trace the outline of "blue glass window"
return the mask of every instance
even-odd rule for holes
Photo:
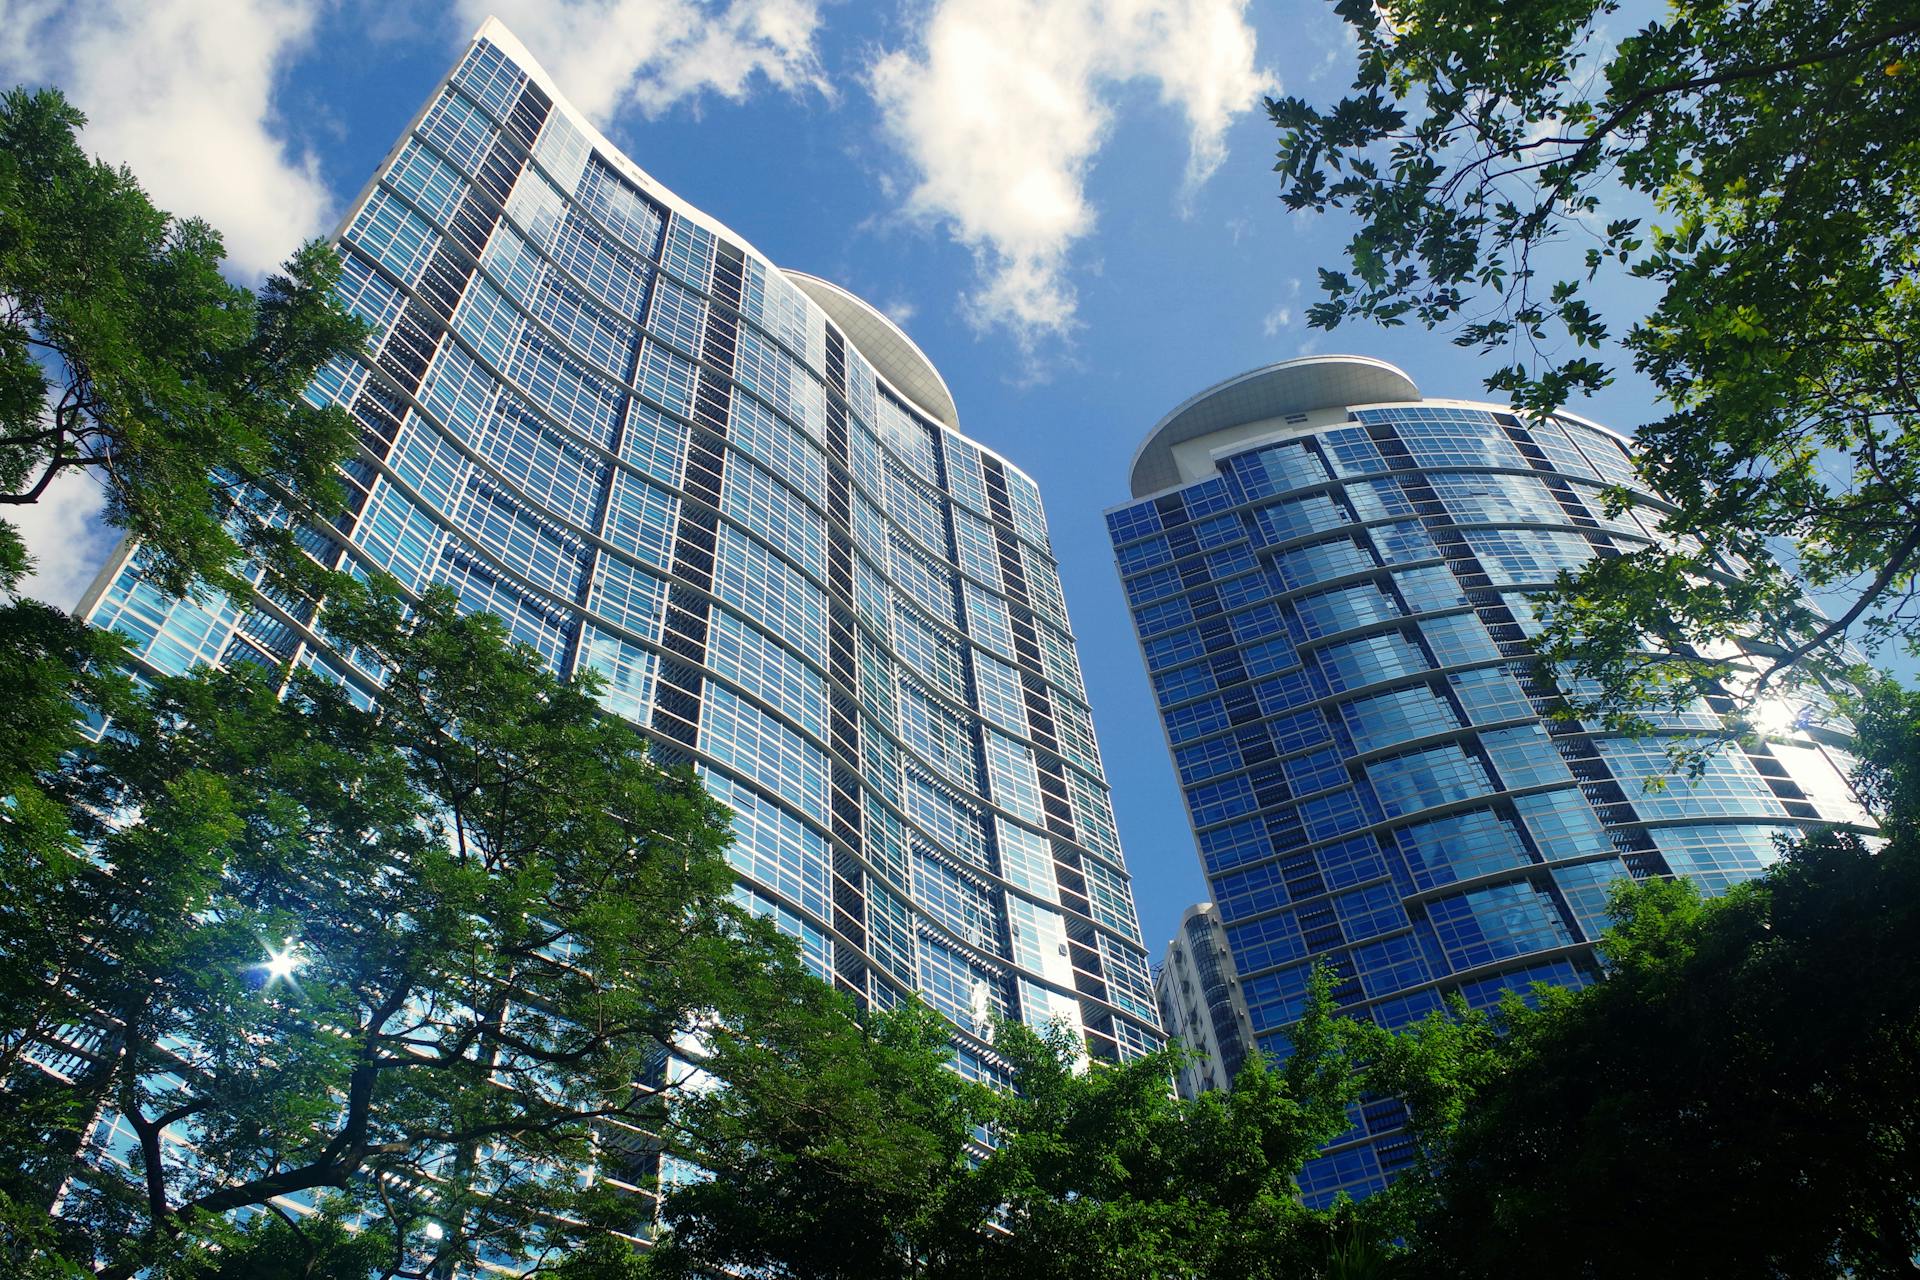
[[[1291,912],[1280,912],[1248,924],[1228,929],[1228,940],[1236,969],[1242,977],[1279,964],[1283,964],[1303,958],[1308,952],[1297,921]]]
[[[1355,700],[1341,706],[1342,716],[1357,748],[1364,751],[1385,747],[1460,727],[1451,706],[1428,686],[1421,684]]]
[[[1398,617],[1401,613],[1399,606],[1374,583],[1368,582],[1294,599],[1292,605],[1308,638],[1315,638]]]
[[[1320,434],[1319,440],[1327,451],[1336,474],[1343,477],[1350,477],[1385,472],[1388,468],[1377,447],[1364,427],[1343,427]]]
[[[1211,892],[1224,920],[1229,922],[1245,918],[1288,902],[1284,876],[1277,863],[1267,862],[1261,865],[1216,876],[1211,881]]]
[[[1479,739],[1506,789],[1518,789],[1536,785],[1571,782],[1573,777],[1543,726],[1536,723],[1499,730],[1483,731]]]
[[[1532,861],[1515,827],[1491,809],[1477,809],[1403,826],[1392,833],[1416,887],[1423,890],[1501,870],[1527,865]]]
[[[1418,625],[1437,665],[1444,667],[1499,659],[1502,655],[1484,626],[1473,613],[1462,613],[1447,616],[1423,618]]]
[[[1410,813],[1445,803],[1487,795],[1494,789],[1482,764],[1457,745],[1450,743],[1374,761],[1365,767],[1384,812],[1390,817]]]
[[[1331,688],[1337,691],[1357,688],[1397,676],[1427,671],[1430,665],[1420,651],[1399,632],[1389,632],[1331,644],[1319,651],[1316,656],[1319,668]]]
[[[1573,940],[1550,896],[1529,882],[1519,881],[1428,902],[1426,911],[1443,950],[1456,971],[1567,944]]]
[[[1276,556],[1276,569],[1287,588],[1296,589],[1351,574],[1376,569],[1376,563],[1371,553],[1361,547],[1350,537],[1342,537],[1293,549]]]
[[[1323,482],[1327,479],[1327,473],[1319,458],[1303,443],[1291,443],[1272,446],[1225,459],[1221,464],[1239,483],[1249,502],[1266,496]]]
[[[1305,497],[1278,502],[1256,510],[1255,519],[1265,543],[1280,543],[1300,536],[1330,531],[1350,522],[1351,518],[1346,511],[1325,494],[1313,494]]]
[[[1531,704],[1519,683],[1503,667],[1486,667],[1452,674],[1446,678],[1472,723],[1481,724],[1531,717],[1535,714]]]

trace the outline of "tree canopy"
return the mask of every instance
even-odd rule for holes
[[[1491,1016],[1436,1016],[1414,1034],[1390,1043],[1379,1083],[1405,1089],[1426,1164],[1400,1185],[1415,1206],[1407,1266],[1410,1276],[1758,1277],[1911,1276],[1920,1234],[1920,849],[1912,819],[1920,799],[1920,697],[1880,685],[1860,716],[1873,800],[1889,818],[1886,844],[1876,852],[1852,835],[1830,832],[1809,837],[1763,877],[1709,902],[1685,879],[1622,886],[1611,903],[1615,922],[1602,945],[1608,978],[1579,992],[1540,989],[1531,1008],[1516,998]]]
[[[0,1187],[15,1206],[57,1206],[66,1256],[121,1276],[185,1265],[207,1243],[233,1243],[233,1215],[256,1219],[277,1196],[308,1200],[383,1242],[382,1267],[447,1268],[488,1256],[523,1255],[555,1264],[585,1237],[646,1227],[647,1203],[606,1188],[649,1183],[652,1133],[686,1072],[669,1067],[668,1050],[757,1002],[777,1006],[803,978],[790,950],[732,904],[726,812],[687,774],[660,771],[631,727],[601,714],[589,682],[562,683],[490,616],[461,617],[443,590],[410,606],[376,589],[331,603],[328,631],[385,675],[373,704],[322,675],[245,667],[153,679],[94,750],[68,756],[70,840],[0,851],[0,996],[7,1008],[0,1059],[10,1098],[0,1129]]]
[[[1759,6],[1685,0],[1616,42],[1621,7],[1612,0],[1340,0],[1336,8],[1357,39],[1359,66],[1350,94],[1328,107],[1291,96],[1268,104],[1282,137],[1278,168],[1290,208],[1347,211],[1359,220],[1343,270],[1325,270],[1309,323],[1329,329],[1352,318],[1450,329],[1457,343],[1503,358],[1486,385],[1528,411],[1549,412],[1611,381],[1622,358],[1651,380],[1664,414],[1638,428],[1644,479],[1676,508],[1664,521],[1674,545],[1596,561],[1560,592],[1542,651],[1604,690],[1597,703],[1625,716],[1646,705],[1683,705],[1729,684],[1749,703],[1780,683],[1819,678],[1847,665],[1846,632],[1912,645],[1920,635],[1913,576],[1920,565],[1920,131],[1920,22],[1908,0],[1788,0]],[[1768,554],[1779,538],[1796,544],[1798,580]],[[1841,602],[1830,620],[1808,605],[1802,585]],[[1762,655],[1754,674],[1739,674],[1738,644]],[[1646,313],[1609,302],[1602,297],[1649,297]]]
[[[830,996],[797,1042],[762,1023],[759,1036],[728,1035],[715,1044],[714,1070],[726,1083],[674,1112],[669,1147],[711,1174],[680,1183],[664,1199],[667,1234],[647,1262],[653,1274],[678,1278],[728,1270],[798,1280],[1097,1280],[1145,1277],[1241,1278],[1261,1275],[1356,1280],[1388,1252],[1397,1198],[1311,1211],[1298,1201],[1297,1173],[1322,1144],[1345,1133],[1372,1041],[1363,1026],[1333,1017],[1330,981],[1317,979],[1286,1065],[1250,1064],[1234,1091],[1181,1101],[1169,1089],[1176,1049],[1119,1064],[1088,1062],[1072,1033],[1010,1024],[997,1027],[993,1048],[1008,1074],[994,1089],[949,1070],[950,1030],[923,1006],[855,1018]]]
[[[221,236],[200,220],[176,218],[154,207],[130,171],[89,158],[76,137],[85,120],[55,89],[0,95],[0,508],[34,503],[62,471],[81,468],[99,481],[107,494],[106,519],[142,541],[153,578],[175,593],[226,579],[245,553],[297,567],[287,526],[292,520],[331,513],[343,494],[334,468],[353,448],[354,430],[344,409],[315,406],[302,396],[321,365],[354,349],[365,330],[331,295],[340,267],[332,247],[317,241],[299,249],[258,294],[223,278]],[[13,523],[0,518],[0,594],[11,590],[27,569],[27,552]]]

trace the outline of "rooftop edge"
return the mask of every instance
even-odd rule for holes
[[[1146,436],[1129,465],[1130,487],[1137,499],[1180,484],[1180,476],[1173,452],[1175,446],[1212,433],[1251,423],[1331,407],[1421,400],[1421,393],[1408,374],[1386,361],[1358,355],[1317,355],[1287,360],[1235,375],[1193,395],[1162,418]]]

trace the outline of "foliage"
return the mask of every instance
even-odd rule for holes
[[[461,617],[443,589],[410,608],[378,588],[331,602],[329,634],[385,674],[385,690],[370,711],[350,689],[311,673],[240,668],[159,679],[122,709],[112,736],[64,766],[74,843],[35,866],[6,859],[0,989],[10,1005],[0,1060],[12,1097],[0,1124],[0,1186],[16,1203],[59,1207],[69,1258],[105,1261],[108,1276],[177,1269],[221,1242],[227,1219],[283,1197],[327,1196],[364,1231],[393,1238],[390,1254],[447,1269],[492,1250],[558,1258],[582,1236],[642,1226],[643,1202],[616,1209],[576,1171],[644,1183],[649,1128],[678,1084],[664,1070],[668,1046],[806,982],[788,948],[731,904],[725,811],[687,774],[663,774],[629,726],[601,715],[589,684],[559,682],[491,616]],[[167,1156],[168,1133],[195,1146],[192,1163]],[[118,1126],[81,1139],[102,1109]]]
[[[782,1039],[718,1044],[714,1064],[727,1083],[676,1116],[676,1147],[713,1174],[676,1188],[665,1201],[670,1233],[648,1262],[666,1277],[706,1274],[716,1268],[779,1277],[849,1280],[1150,1277],[1357,1277],[1379,1273],[1397,1202],[1392,1196],[1318,1213],[1299,1204],[1295,1178],[1303,1162],[1350,1125],[1345,1111],[1363,1083],[1357,1073],[1377,1043],[1364,1027],[1333,1017],[1330,984],[1319,978],[1287,1064],[1275,1069],[1256,1059],[1232,1092],[1181,1102],[1168,1089],[1174,1050],[1118,1065],[1084,1061],[1075,1035],[1008,1024],[996,1028],[993,1050],[1009,1073],[1004,1091],[971,1083],[949,1067],[946,1024],[922,1007],[860,1017],[830,1004],[807,1009],[810,1026],[797,1053]]]
[[[701,1276],[716,1268],[780,1277],[834,1280],[950,1274],[951,1251],[972,1255],[985,1220],[965,1194],[973,1133],[992,1115],[992,1092],[947,1069],[953,1028],[923,1004],[857,1018],[842,997],[821,989],[738,1034],[717,1034],[707,1066],[726,1085],[691,1098],[673,1114],[667,1144],[678,1157],[711,1172],[672,1187],[662,1214],[673,1230],[648,1260],[658,1276]]]
[[[299,250],[258,294],[221,278],[221,237],[203,221],[174,218],[153,206],[130,172],[89,159],[74,136],[85,120],[57,91],[0,95],[0,505],[32,504],[67,469],[84,469],[106,488],[108,520],[142,541],[155,579],[177,594],[204,580],[223,585],[243,553],[292,570],[299,566],[284,515],[329,514],[342,497],[334,467],[353,447],[354,429],[343,409],[310,405],[301,395],[324,362],[355,349],[365,329],[330,297],[340,267],[332,248],[316,241]],[[0,591],[10,591],[26,569],[26,553],[13,524],[0,519]]]
[[[323,362],[355,348],[364,329],[330,297],[339,266],[330,248],[309,244],[257,295],[220,278],[220,237],[202,222],[175,219],[154,208],[129,172],[89,160],[75,138],[84,120],[57,92],[0,94],[0,508],[38,502],[61,471],[84,470],[105,487],[108,519],[142,540],[148,572],[168,590],[232,583],[231,568],[244,551],[261,558],[282,585],[319,588],[284,526],[287,513],[326,513],[341,497],[333,466],[353,447],[353,431],[342,410],[308,406],[299,394]],[[126,685],[115,674],[125,646],[52,608],[16,596],[32,564],[15,525],[0,517],[0,853],[10,863],[5,895],[64,854],[69,834],[59,759],[81,742],[74,708],[109,716]],[[0,897],[0,912],[18,913],[19,902]],[[12,1026],[5,996],[0,993],[0,1022]],[[48,941],[28,928],[28,945]]]
[[[1764,877],[1706,902],[1689,881],[1654,881],[1619,889],[1611,903],[1616,922],[1603,944],[1608,980],[1578,992],[1540,989],[1535,1009],[1512,1000],[1496,1017],[1438,1017],[1393,1047],[1383,1084],[1400,1070],[1433,1176],[1401,1183],[1419,1203],[1410,1237],[1415,1275],[1494,1278],[1522,1274],[1595,1277],[1911,1276],[1920,1238],[1920,845],[1912,822],[1920,796],[1920,697],[1883,684],[1869,695],[1860,718],[1877,798],[1890,803],[1887,843],[1876,855],[1855,836],[1831,831],[1805,840]]]
[[[1874,637],[1920,641],[1913,601],[1920,560],[1920,132],[1920,23],[1909,0],[1785,0],[1759,5],[1677,0],[1656,20],[1614,44],[1615,0],[1340,0],[1336,7],[1358,40],[1359,68],[1350,95],[1324,110],[1293,96],[1268,104],[1283,137],[1278,164],[1290,208],[1349,211],[1359,219],[1346,271],[1326,270],[1310,322],[1329,329],[1350,318],[1452,327],[1456,342],[1507,359],[1486,384],[1528,411],[1547,412],[1612,380],[1616,341],[1665,402],[1666,416],[1639,429],[1644,480],[1673,505],[1664,528],[1695,540],[1597,561],[1561,592],[1544,653],[1602,686],[1595,704],[1631,725],[1636,707],[1685,704],[1735,678],[1735,693],[1753,701],[1771,684],[1818,678],[1845,664],[1841,632],[1865,619]],[[1808,607],[1799,584],[1767,554],[1779,538],[1794,541],[1804,582],[1852,600],[1830,621]],[[1757,679],[1736,677],[1729,642],[1745,637],[1766,656]],[[1623,315],[1605,298],[1648,298],[1645,315]]]

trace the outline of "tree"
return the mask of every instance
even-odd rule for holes
[[[9,1105],[0,1121],[0,1187],[15,1205],[57,1206],[67,1257],[118,1275],[193,1274],[211,1245],[268,1250],[350,1218],[382,1246],[382,1274],[447,1275],[491,1252],[531,1256],[552,1271],[584,1240],[608,1262],[607,1231],[641,1229],[647,1207],[610,1184],[646,1182],[652,1131],[685,1075],[668,1064],[672,1047],[808,983],[786,945],[732,904],[726,812],[686,773],[661,772],[629,726],[600,714],[591,682],[560,682],[492,616],[459,617],[450,593],[437,589],[409,607],[378,586],[329,604],[329,635],[385,681],[372,703],[314,673],[239,668],[154,679],[94,751],[69,757],[72,842],[27,874],[7,859],[0,980],[12,1016],[0,1040]],[[257,1215],[281,1198],[325,1200],[333,1217],[277,1236]],[[14,943],[36,929],[49,940],[30,949]],[[230,1217],[256,1215],[237,1239]]]
[[[1452,327],[1457,343],[1506,358],[1487,385],[1544,414],[1613,378],[1616,343],[1664,400],[1666,415],[1638,430],[1644,479],[1676,507],[1662,522],[1674,545],[1596,561],[1555,595],[1543,655],[1602,685],[1594,705],[1634,724],[1636,707],[1684,704],[1729,686],[1750,704],[1775,686],[1826,677],[1847,664],[1843,635],[1856,624],[1873,638],[1920,642],[1915,573],[1920,567],[1920,136],[1920,23],[1909,0],[1788,0],[1759,6],[1676,0],[1661,18],[1612,45],[1615,1],[1340,0],[1337,9],[1359,40],[1359,67],[1351,95],[1325,110],[1293,96],[1267,104],[1283,138],[1277,167],[1290,208],[1349,211],[1359,219],[1346,271],[1325,270],[1309,323],[1329,329],[1351,318]],[[1828,620],[1767,552],[1778,538],[1797,543],[1799,579],[1845,602]],[[1651,295],[1646,315],[1608,317],[1608,297]],[[1736,644],[1760,655],[1744,675]]]
[[[1285,1066],[1273,1068],[1257,1057],[1231,1092],[1182,1102],[1169,1089],[1174,1050],[1116,1065],[1085,1061],[1077,1039],[1064,1027],[1042,1033],[1014,1023],[996,1028],[993,1049],[1008,1077],[999,1091],[970,1082],[951,1069],[949,1033],[940,1017],[920,1007],[856,1018],[846,1007],[821,1006],[798,1052],[781,1040],[727,1039],[715,1046],[714,1067],[726,1083],[676,1113],[673,1146],[713,1175],[675,1188],[664,1201],[670,1231],[648,1262],[665,1276],[705,1275],[718,1268],[797,1280],[994,1280],[1094,1280],[1105,1277],[1279,1277],[1353,1280],[1376,1273],[1397,1228],[1395,1196],[1316,1213],[1299,1204],[1296,1174],[1322,1144],[1344,1132],[1378,1036],[1332,1014],[1331,986],[1319,978]]]
[[[1873,795],[1886,819],[1887,844],[1876,854],[1850,833],[1812,835],[1764,877],[1707,902],[1688,881],[1654,881],[1618,889],[1611,905],[1616,921],[1602,943],[1608,979],[1578,992],[1541,988],[1535,1009],[1513,1000],[1494,1017],[1438,1017],[1392,1048],[1432,1176],[1402,1181],[1419,1204],[1410,1233],[1416,1275],[1477,1278],[1529,1274],[1594,1277],[1912,1276],[1920,1242],[1920,850],[1913,818],[1920,803],[1920,697],[1883,684],[1871,693],[1860,716]]]
[[[55,89],[32,93],[17,89],[0,96],[0,507],[34,503],[62,471],[84,469],[106,488],[108,521],[141,540],[152,577],[177,594],[203,581],[231,586],[233,567],[245,554],[298,567],[288,524],[332,514],[343,494],[334,468],[353,448],[355,431],[344,409],[314,406],[301,396],[322,364],[355,350],[366,329],[331,297],[340,266],[332,248],[318,241],[301,248],[258,295],[221,278],[221,237],[202,220],[174,218],[154,207],[129,171],[89,159],[74,136],[85,120]],[[11,591],[26,567],[26,552],[12,523],[0,519],[0,591]]]
[[[323,362],[354,350],[365,329],[331,297],[339,263],[326,245],[307,245],[257,295],[220,277],[221,241],[204,222],[175,219],[154,208],[130,173],[88,159],[74,136],[85,120],[57,92],[0,95],[0,850],[17,878],[66,838],[66,803],[56,765],[80,743],[75,707],[108,716],[125,684],[115,674],[125,645],[44,604],[17,598],[31,558],[5,510],[39,501],[62,471],[83,471],[101,482],[107,495],[106,518],[141,539],[147,572],[169,591],[236,585],[233,568],[243,554],[255,555],[282,586],[318,590],[288,526],[331,514],[342,494],[333,468],[353,448],[354,432],[342,409],[310,406],[300,395]]]
[[[801,1280],[889,1280],[965,1273],[956,1266],[977,1256],[988,1216],[968,1194],[973,1136],[994,1114],[992,1091],[949,1070],[952,1024],[922,1004],[858,1017],[844,998],[823,988],[737,1034],[717,1034],[707,1064],[720,1086],[687,1099],[670,1117],[668,1148],[690,1166],[710,1171],[675,1184],[664,1198],[663,1219],[672,1227],[649,1259],[653,1275],[698,1278],[719,1269]]]

